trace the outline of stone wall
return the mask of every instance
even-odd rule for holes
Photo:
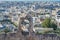
[[[23,38],[21,39],[22,38],[15,35],[18,35],[15,33],[11,33],[9,34],[5,35],[7,34],[0,34],[0,40],[31,40],[30,39],[31,37],[28,39],[28,36],[26,36],[22,37]],[[34,39],[35,40],[60,40],[60,36],[58,36],[55,34],[39,34],[41,35],[36,35],[33,37]],[[32,40],[34,40],[32,39],[31,39]]]

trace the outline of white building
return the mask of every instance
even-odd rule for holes
[[[58,28],[60,28],[60,11],[58,11],[56,15],[56,17],[55,20],[56,18]]]

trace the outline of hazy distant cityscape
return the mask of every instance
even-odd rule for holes
[[[50,2],[36,1],[24,1],[26,2],[22,1],[4,1],[0,2],[0,36],[2,34],[6,34],[4,38],[5,39],[1,39],[3,37],[2,35],[0,39],[2,40],[9,40],[7,39],[12,40],[60,40],[60,1],[54,1],[56,2],[52,1]],[[13,37],[11,38],[13,39],[8,39],[11,37],[7,36],[6,38],[6,35],[10,34],[11,33],[15,36]],[[26,37],[28,37],[32,39],[26,39],[28,38]],[[31,38],[35,38],[36,39],[33,39]],[[42,35],[42,39],[41,37]],[[15,35],[14,34],[15,32]]]

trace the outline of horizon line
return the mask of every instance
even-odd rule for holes
[[[52,2],[56,1],[60,1],[60,0],[0,0],[1,1],[47,1],[45,2],[54,1]]]

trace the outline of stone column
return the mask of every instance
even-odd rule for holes
[[[19,21],[18,29],[17,33],[17,37],[21,38],[20,39],[20,40],[24,40],[24,36],[22,35],[21,30],[22,24],[21,26],[22,18],[20,18]]]

